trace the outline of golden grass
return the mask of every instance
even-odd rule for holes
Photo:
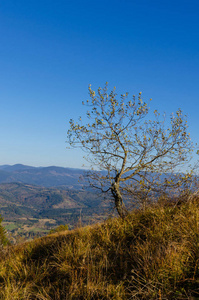
[[[54,234],[26,243],[5,249],[0,258],[0,299],[12,300],[17,299],[65,300],[76,299],[88,300],[97,299],[181,299],[199,299],[199,199],[196,197],[188,202],[178,206],[156,205],[149,207],[144,211],[140,210],[135,211],[123,220],[118,218],[108,220],[105,223]]]

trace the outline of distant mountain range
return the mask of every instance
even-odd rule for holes
[[[80,189],[82,187],[82,183],[78,181],[80,177],[83,176],[85,171],[81,169],[77,169],[60,167],[53,166],[45,167],[36,167],[28,166],[20,164],[14,165],[0,165],[0,183],[9,183],[16,182],[37,185],[47,187],[53,187],[64,186],[68,188],[76,189]]]

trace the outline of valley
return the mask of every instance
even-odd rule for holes
[[[82,185],[78,182],[79,178],[84,172],[81,170],[53,167],[47,168],[37,168],[19,165],[13,166],[1,166],[0,170],[7,173],[7,177],[0,184],[0,214],[3,218],[2,224],[5,228],[11,242],[15,243],[18,241],[30,239],[48,234],[49,230],[58,226],[68,224],[70,230],[80,225],[83,226],[101,221],[107,218],[110,205],[102,200],[102,196],[92,191],[82,189]],[[32,182],[39,182],[39,179],[42,184],[37,186]],[[58,185],[58,182],[64,183],[64,185]],[[10,182],[11,178],[15,182]],[[52,186],[53,182],[55,182],[55,186]],[[62,177],[61,182],[59,177]]]

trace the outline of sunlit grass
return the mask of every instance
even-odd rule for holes
[[[102,224],[94,225],[54,234],[26,243],[4,249],[1,255],[0,266],[0,299],[42,299],[49,300],[55,299],[59,300],[66,299],[166,299],[199,299],[199,199],[196,197],[180,206],[170,205],[157,205],[146,208],[145,211],[137,210],[123,220],[119,218],[111,219]]]

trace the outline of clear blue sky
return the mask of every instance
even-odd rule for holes
[[[161,112],[165,111],[168,115],[180,107],[188,117],[189,131],[194,142],[198,142],[199,112],[199,1],[195,0],[178,1],[174,0],[122,0],[107,1],[57,0],[0,0],[0,157],[0,164],[11,164],[20,163],[37,166],[55,165],[69,167],[81,167],[83,163],[81,151],[66,150],[66,135],[70,118],[77,119],[79,115],[83,114],[81,102],[88,98],[88,83],[96,90],[108,80],[110,87],[116,86],[119,93],[123,93],[127,91],[131,94],[137,94],[142,91],[144,100],[153,99],[150,105],[153,110],[157,109]]]

